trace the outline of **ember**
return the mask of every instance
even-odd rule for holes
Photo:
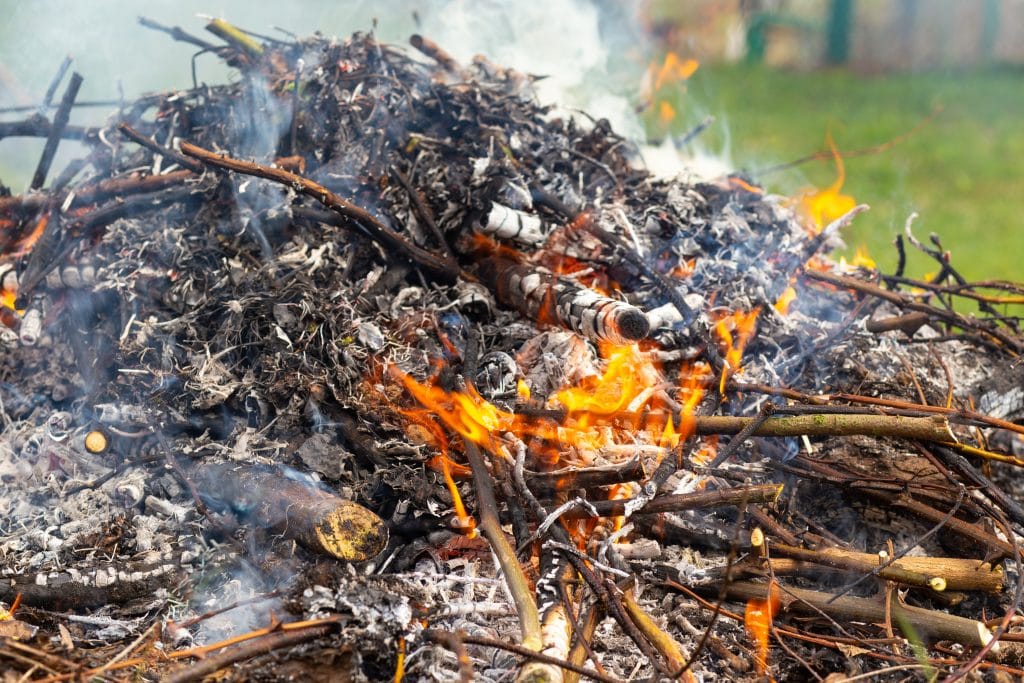
[[[234,680],[316,677],[326,652],[343,675],[368,679],[544,681],[737,678],[749,673],[792,681],[925,665],[957,677],[974,668],[1020,675],[1021,507],[1022,337],[1017,319],[996,306],[1021,301],[1022,285],[965,281],[936,236],[926,246],[906,226],[897,273],[881,274],[866,257],[844,268],[828,257],[843,228],[866,208],[842,193],[842,159],[835,185],[804,200],[813,231],[794,205],[739,174],[708,180],[656,178],[641,167],[637,148],[605,122],[556,118],[533,98],[530,77],[479,58],[466,66],[420,35],[405,49],[359,33],[346,40],[265,41],[219,19],[207,26],[217,44],[146,20],[145,25],[215,53],[241,73],[238,82],[142,97],[96,128],[69,124],[81,78],[76,73],[52,118],[0,123],[0,135],[42,136],[47,142],[29,193],[0,196],[3,345],[0,463],[0,661],[27,681],[103,677],[187,681],[223,672]],[[89,153],[47,183],[54,150],[67,137],[84,139]],[[673,56],[651,72],[650,93],[692,73],[697,63]],[[938,272],[923,282],[903,272],[908,245],[936,261]]]

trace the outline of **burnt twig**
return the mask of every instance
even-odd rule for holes
[[[172,149],[163,147],[154,141],[140,133],[124,122],[120,122],[116,125],[120,132],[134,142],[148,149],[153,152],[169,159],[177,163],[183,167],[195,173],[199,174],[203,172],[204,165]]]
[[[62,98],[60,105],[54,115],[53,123],[49,131],[45,146],[30,184],[30,190],[39,190],[44,184],[58,146],[61,140],[64,130],[68,123],[71,111],[83,80],[82,76],[75,71],[72,76]]]

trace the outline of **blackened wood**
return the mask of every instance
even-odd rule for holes
[[[491,256],[481,261],[481,276],[495,292],[499,301],[542,323],[558,325],[574,331],[591,340],[624,344],[645,339],[649,332],[649,322],[643,311],[631,305],[602,295],[591,289],[578,285],[543,268],[518,263],[501,256]]]
[[[82,76],[78,72],[73,73],[60,105],[55,113],[53,124],[50,129],[44,149],[30,184],[30,189],[37,190],[43,186],[62,136],[64,128],[67,126],[72,108],[83,80]]]

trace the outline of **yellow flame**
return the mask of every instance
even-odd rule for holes
[[[755,664],[757,672],[761,677],[767,675],[769,637],[772,623],[781,605],[778,588],[774,582],[770,582],[767,598],[753,598],[747,602],[744,618],[744,624],[755,645]]]
[[[830,133],[826,133],[826,142],[832,153],[836,167],[837,175],[836,180],[828,187],[822,190],[812,190],[804,192],[799,198],[799,208],[801,213],[810,224],[810,228],[816,233],[820,232],[823,228],[836,219],[848,212],[856,206],[856,201],[852,196],[841,193],[845,180],[845,165]]]
[[[865,245],[861,245],[857,247],[852,263],[853,267],[861,267],[869,269],[876,269],[877,267],[875,260],[870,255]]]
[[[796,289],[792,286],[788,286],[779,297],[774,304],[774,308],[782,315],[787,315],[791,304],[797,297]]]
[[[645,435],[648,443],[671,448],[694,432],[693,415],[712,374],[705,364],[684,370],[684,379],[677,392],[682,414],[678,425],[673,423],[673,410],[667,393],[670,388],[653,356],[636,345],[601,344],[599,351],[604,360],[604,369],[600,376],[588,378],[577,385],[564,387],[553,393],[548,402],[550,408],[564,410],[564,419],[558,424],[550,420],[506,411],[488,402],[470,385],[459,391],[445,391],[436,380],[420,382],[392,366],[388,372],[400,382],[422,408],[401,411],[413,422],[422,426],[434,436],[429,443],[446,455],[447,441],[422,422],[430,421],[437,430],[441,425],[493,453],[501,451],[501,434],[510,433],[522,439],[536,438],[550,447],[552,461],[569,458],[568,464],[588,465],[592,454],[608,446],[634,443],[639,433]],[[442,469],[460,466],[445,459],[438,462]],[[535,452],[544,452],[545,445]]]
[[[0,305],[9,309],[16,310],[14,304],[17,297],[17,292],[4,289],[0,290]]]
[[[716,334],[723,343],[723,355],[725,363],[722,374],[719,387],[720,394],[724,396],[726,383],[729,376],[740,371],[743,352],[748,342],[752,338],[756,328],[756,322],[760,309],[756,308],[749,312],[738,311],[724,316],[717,322],[714,329]]]
[[[529,385],[521,378],[517,380],[517,394],[520,400],[525,402],[529,400],[531,396],[531,391]]]

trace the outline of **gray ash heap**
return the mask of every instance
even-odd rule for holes
[[[938,240],[898,239],[936,259],[941,272],[927,281],[837,266],[826,255],[860,206],[817,233],[804,228],[786,202],[740,174],[705,181],[657,178],[643,169],[638,148],[601,121],[556,118],[532,96],[531,77],[480,59],[462,66],[424,37],[412,37],[413,52],[358,33],[347,40],[261,41],[217,19],[218,46],[175,29],[171,35],[215,52],[239,72],[234,83],[148,96],[122,107],[101,127],[70,126],[77,86],[70,86],[54,117],[0,123],[0,134],[82,139],[88,151],[44,188],[50,162],[44,153],[33,192],[0,197],[4,278],[0,527],[0,661],[31,679],[91,675],[185,681],[224,671],[233,680],[308,678],[333,670],[372,680],[552,680],[657,678],[796,680],[921,662],[948,673],[963,667],[1017,672],[1019,572],[1021,415],[1016,385],[995,393],[991,376],[1014,377],[1024,343],[1015,317],[995,309],[996,293],[1022,293],[1017,284],[965,282]],[[757,640],[758,611],[775,616],[770,642]],[[734,613],[723,601],[746,603],[748,631]],[[1011,406],[990,416],[975,406]]]

